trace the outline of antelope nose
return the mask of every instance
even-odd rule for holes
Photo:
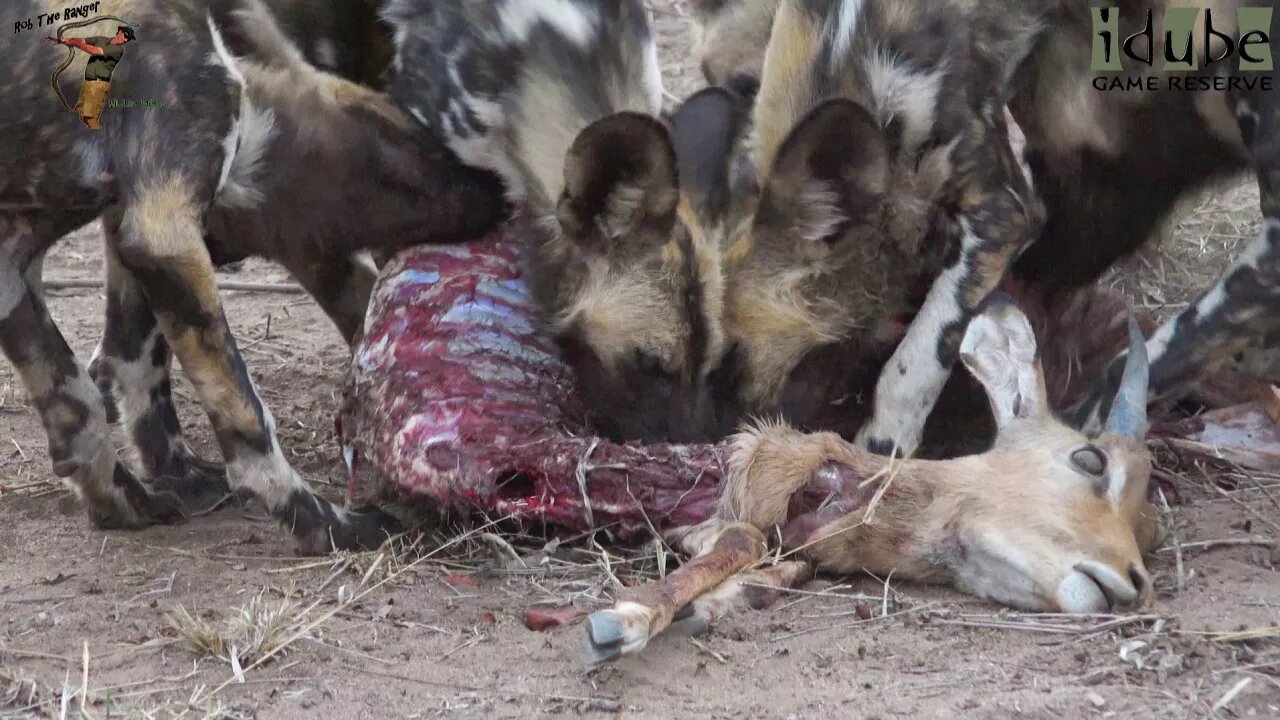
[[[1074,569],[1085,575],[1098,586],[1112,609],[1131,609],[1139,606],[1145,602],[1150,591],[1150,583],[1144,572],[1132,564],[1124,574],[1101,562],[1091,560],[1078,563]]]
[[[1140,607],[1144,606],[1150,602],[1153,594],[1153,585],[1148,574],[1144,568],[1138,565],[1131,564],[1129,570],[1129,578],[1139,595],[1138,606]]]

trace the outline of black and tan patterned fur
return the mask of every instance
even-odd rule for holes
[[[395,523],[381,511],[346,511],[316,496],[284,458],[270,413],[258,397],[227,326],[214,281],[213,264],[257,253],[279,260],[313,293],[348,337],[357,329],[373,270],[350,261],[362,249],[393,249],[422,241],[472,238],[495,226],[505,211],[497,178],[459,165],[444,148],[378,93],[315,70],[280,34],[264,7],[249,0],[154,2],[142,0],[107,1],[98,10],[124,17],[145,27],[112,78],[113,97],[164,100],[164,108],[112,108],[103,116],[101,132],[89,133],[53,99],[44,81],[56,57],[38,38],[4,44],[0,57],[9,69],[0,115],[0,345],[14,364],[46,426],[55,474],[68,479],[83,497],[91,519],[101,527],[138,527],[182,518],[182,501],[200,497],[217,473],[181,448],[168,397],[167,364],[176,355],[213,424],[232,487],[258,496],[307,551],[376,545]],[[57,238],[107,212],[110,338],[102,353],[121,389],[121,409],[154,487],[148,487],[119,461],[109,443],[101,395],[56,328],[39,293],[39,259]],[[63,76],[64,92],[73,97],[83,58]],[[25,1],[13,12],[34,15],[54,7]]]

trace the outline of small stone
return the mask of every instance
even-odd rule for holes
[[[1106,704],[1106,700],[1100,694],[1091,690],[1086,693],[1086,699],[1096,708],[1103,708]]]

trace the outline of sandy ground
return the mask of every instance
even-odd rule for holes
[[[523,625],[524,610],[540,602],[592,609],[605,606],[616,585],[654,567],[652,556],[626,559],[616,550],[543,548],[544,539],[515,539],[521,562],[474,530],[432,555],[438,536],[412,551],[308,559],[295,557],[288,539],[255,507],[231,507],[180,526],[129,533],[95,531],[51,474],[44,434],[9,366],[0,362],[0,715],[120,717],[519,717],[617,712],[636,717],[786,718],[859,717],[1077,718],[1280,717],[1280,573],[1280,554],[1264,545],[1221,545],[1221,539],[1274,541],[1280,537],[1280,477],[1241,479],[1224,493],[1193,473],[1181,476],[1170,523],[1184,548],[1181,571],[1170,547],[1150,559],[1158,594],[1147,614],[1111,620],[1022,616],[950,591],[870,578],[822,579],[767,611],[733,615],[701,639],[662,637],[638,657],[588,671],[578,662],[579,625],[534,633]],[[322,313],[302,296],[231,292],[223,298],[258,387],[278,420],[282,444],[302,473],[336,499],[346,481],[331,429],[346,349]],[[1247,183],[1190,202],[1159,247],[1121,268],[1114,277],[1138,302],[1170,312],[1207,281],[1256,226],[1256,193]],[[50,308],[74,349],[86,359],[100,334],[101,291],[50,291]],[[698,83],[679,7],[656,0],[659,40],[674,95],[684,95]],[[228,662],[232,649],[198,652],[172,628],[172,617],[183,610],[214,627],[252,614],[260,639],[224,630],[243,671]],[[49,278],[96,278],[100,275],[99,233],[94,225],[60,245],[45,266]],[[206,457],[217,456],[205,422],[184,379],[176,389],[189,436]],[[283,282],[288,277],[273,265],[252,261],[229,279]],[[263,645],[286,649],[255,667],[253,652]],[[1269,627],[1252,640],[1219,633]]]

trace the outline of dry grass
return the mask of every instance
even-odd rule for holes
[[[199,653],[225,660],[237,671],[245,665],[255,663],[272,650],[281,646],[281,641],[298,630],[299,605],[286,597],[273,601],[267,598],[265,588],[243,606],[235,609],[230,616],[217,623],[193,615],[182,605],[176,606],[169,615],[170,626],[185,645]],[[297,640],[309,637],[307,633],[298,633]]]
[[[1217,187],[1209,188],[1183,200],[1162,229],[1157,230],[1155,239],[1132,257],[1120,263],[1104,276],[1101,284],[1120,290],[1138,306],[1150,310],[1163,321],[1180,311],[1211,285],[1230,263],[1257,234],[1260,223],[1257,185],[1252,179],[1238,179]]]

